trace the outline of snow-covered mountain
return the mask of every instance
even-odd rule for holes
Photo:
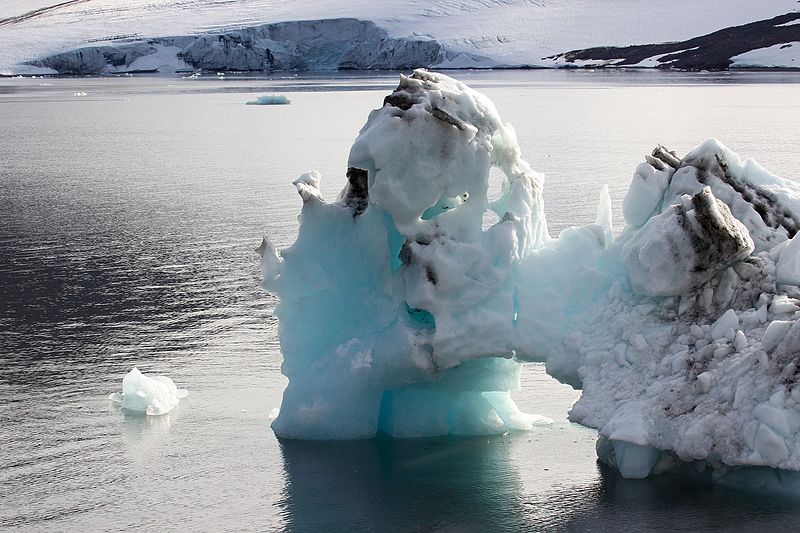
[[[129,45],[131,40],[146,40],[158,37],[217,36],[246,28],[251,32],[270,23],[332,19],[354,19],[375,24],[378,42],[364,41],[361,46],[372,49],[388,38],[401,46],[432,40],[437,51],[430,66],[447,67],[480,66],[554,66],[554,62],[545,58],[587,48],[684,41],[727,28],[800,11],[798,0],[772,0],[763,3],[744,0],[669,1],[643,0],[431,0],[424,2],[408,0],[377,0],[367,3],[348,1],[319,2],[308,0],[100,0],[22,0],[0,4],[0,73],[20,72],[20,65],[79,48]],[[790,66],[797,46],[756,51],[740,63]],[[156,46],[147,66],[159,68],[171,51]],[[284,48],[299,46],[299,41],[289,41]]]
[[[635,45],[623,47],[598,47],[572,51],[549,58],[558,66],[620,66],[674,68],[689,70],[723,70],[728,68],[769,67],[800,68],[800,12],[792,12],[769,19],[723,29],[712,33],[687,40],[656,44]]]

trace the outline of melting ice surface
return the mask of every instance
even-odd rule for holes
[[[341,439],[490,434],[530,428],[536,419],[519,411],[509,394],[519,386],[519,361],[545,361],[549,374],[583,391],[569,419],[599,431],[598,456],[627,477],[640,478],[686,464],[721,475],[738,474],[746,466],[772,467],[760,482],[800,469],[800,322],[800,237],[800,187],[736,156],[715,139],[707,141],[682,158],[660,146],[638,166],[623,205],[626,228],[614,239],[607,188],[601,192],[596,224],[566,229],[555,239],[548,235],[542,200],[543,177],[522,161],[512,126],[503,122],[488,98],[441,74],[417,70],[372,112],[350,151],[346,185],[334,203],[322,201],[317,172],[306,173],[294,182],[303,200],[299,236],[293,245],[279,252],[266,239],[261,249],[264,287],[279,296],[280,338],[288,384],[279,414],[272,427],[279,437],[298,439]],[[504,176],[501,196],[491,202],[486,194],[491,167],[499,168]],[[493,211],[499,221],[486,229],[482,224],[485,211]]]
[[[246,105],[283,105],[290,104],[291,100],[284,95],[272,94],[259,96],[254,100],[248,101],[247,100]]]
[[[127,411],[142,413],[148,415],[162,415],[170,411],[178,405],[180,400],[188,396],[188,391],[184,389],[178,389],[171,378],[164,376],[147,376],[141,373],[136,367],[123,377],[122,393],[112,393],[109,397],[112,401],[119,404]]]

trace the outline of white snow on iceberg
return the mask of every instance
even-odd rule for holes
[[[602,191],[596,224],[567,229],[555,240],[548,235],[542,200],[543,178],[522,161],[513,128],[502,121],[486,97],[443,75],[417,70],[372,112],[350,151],[346,186],[333,204],[322,200],[316,171],[294,181],[303,200],[299,236],[293,246],[279,252],[266,240],[261,249],[264,286],[279,296],[280,337],[288,385],[273,429],[280,437],[309,439],[434,436],[452,434],[487,434],[530,428],[535,419],[519,411],[508,393],[519,386],[519,360],[545,360],[549,374],[584,391],[570,413],[571,420],[599,430],[598,456],[628,477],[639,478],[691,461],[719,472],[730,467],[761,466],[800,471],[800,324],[800,258],[800,187],[738,157],[713,138],[681,158],[660,146],[637,169],[624,203],[625,229],[613,239],[608,191]],[[502,169],[504,181],[500,198],[490,203],[486,194],[491,167]],[[481,220],[490,209],[499,221],[484,230]]]
[[[118,404],[126,411],[141,413],[155,416],[164,414],[172,410],[179,404],[180,400],[188,396],[187,389],[178,389],[171,378],[164,376],[147,376],[141,373],[136,367],[123,377],[122,393],[112,393],[108,398]]]

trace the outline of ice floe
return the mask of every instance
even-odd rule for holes
[[[147,376],[134,367],[129,373],[124,376],[122,386],[122,393],[112,393],[108,398],[118,404],[126,411],[156,416],[165,414],[177,407],[180,401],[188,396],[187,389],[178,389],[171,378],[164,376]]]

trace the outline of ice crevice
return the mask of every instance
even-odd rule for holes
[[[513,127],[502,121],[490,99],[447,76],[417,69],[371,113],[350,150],[346,184],[335,203],[322,201],[317,172],[294,181],[303,201],[297,242],[280,252],[266,239],[261,248],[264,287],[277,295],[284,373],[289,379],[280,413],[272,426],[278,437],[297,439],[340,439],[490,434],[530,428],[538,419],[519,411],[509,393],[519,387],[520,361],[545,361],[548,374],[583,391],[569,414],[570,420],[598,430],[597,456],[627,477],[639,478],[688,464],[721,476],[745,467],[769,467],[782,471],[800,471],[800,291],[799,186],[737,156],[718,141],[710,139],[681,158],[660,145],[637,167],[623,205],[625,228],[614,238],[608,188],[601,189],[596,222],[549,236],[542,197],[544,178],[522,160]],[[491,203],[487,193],[491,168],[502,170],[501,195]],[[496,212],[498,221],[484,228],[484,212]]]

